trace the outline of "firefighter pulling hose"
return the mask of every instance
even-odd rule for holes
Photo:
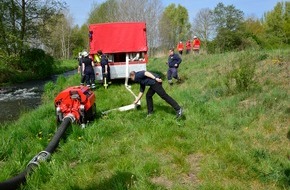
[[[107,114],[112,111],[118,110],[119,111],[126,111],[130,110],[135,109],[140,106],[141,106],[141,101],[137,101],[139,102],[136,104],[133,103],[133,104],[128,105],[117,108],[112,109],[102,112],[102,114]],[[125,84],[124,84],[126,89],[133,95],[136,100],[137,97],[131,89],[131,86],[128,85],[129,73],[129,57],[127,53],[126,56],[126,67],[125,74],[126,72]]]
[[[48,145],[45,150],[38,153],[28,164],[26,168],[22,173],[3,182],[0,182],[0,190],[11,190],[16,189],[22,184],[26,182],[26,177],[33,172],[35,168],[39,166],[41,162],[43,162],[49,159],[51,155],[56,149],[61,139],[64,135],[67,128],[75,121],[83,126],[81,127],[84,128],[87,122],[94,119],[96,114],[95,94],[87,87],[74,86],[76,87],[70,87],[60,93],[55,99],[56,114],[57,120],[60,124],[57,131]]]

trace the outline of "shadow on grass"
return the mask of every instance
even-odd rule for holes
[[[103,180],[100,184],[94,183],[90,185],[86,188],[74,187],[71,188],[74,190],[114,190],[112,189],[125,190],[129,189],[134,185],[137,180],[136,176],[133,174],[129,172],[117,172],[117,173],[106,180]]]
[[[290,168],[288,168],[284,170],[285,180],[284,178],[285,188],[289,188],[290,186]]]

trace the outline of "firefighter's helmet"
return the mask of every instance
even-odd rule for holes
[[[85,57],[89,56],[88,55],[88,52],[85,51],[81,54]]]

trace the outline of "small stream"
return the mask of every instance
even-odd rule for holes
[[[50,80],[44,80],[32,81],[0,88],[0,123],[2,123],[10,121],[14,121],[18,119],[21,113],[37,108],[41,103],[41,97],[44,90],[44,86],[47,82],[51,81],[55,82],[59,75],[53,75]],[[70,76],[76,74],[78,70],[72,70],[61,75],[66,76]]]

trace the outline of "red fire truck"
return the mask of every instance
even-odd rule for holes
[[[117,22],[113,23],[105,23],[93,24],[89,25],[89,38],[90,55],[94,58],[98,50],[100,50],[108,56],[111,74],[111,79],[127,78],[130,71],[135,71],[146,70],[146,65],[148,61],[148,57],[147,53],[148,47],[147,48],[146,26],[146,22]],[[103,80],[101,65],[96,62],[95,72],[96,74],[96,80]]]

